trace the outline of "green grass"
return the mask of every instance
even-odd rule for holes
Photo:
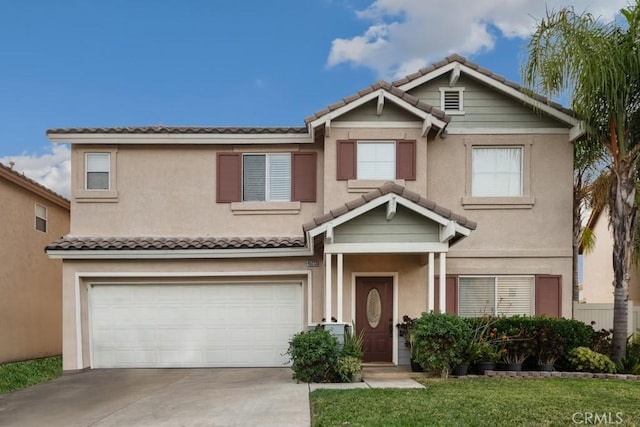
[[[20,362],[17,362],[0,365],[0,393],[7,393],[19,390],[39,383],[48,381],[58,377],[62,374],[62,360],[61,356],[57,356]]]
[[[610,416],[607,420],[609,424],[633,426],[640,425],[640,406],[637,399],[640,394],[640,381],[553,378],[542,379],[483,378],[471,380],[425,380],[426,389],[379,389],[317,390],[311,393],[312,417],[312,426],[520,426],[559,426],[574,425],[574,419],[584,425],[587,413]],[[616,423],[618,413],[623,420],[621,424]]]

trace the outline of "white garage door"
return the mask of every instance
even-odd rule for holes
[[[282,367],[287,361],[286,352],[290,337],[303,328],[302,284],[263,283],[265,284],[93,285],[89,290],[92,368],[153,367]]]

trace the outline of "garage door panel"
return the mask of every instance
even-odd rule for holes
[[[302,328],[302,286],[298,284],[265,283],[261,284],[134,285],[94,285],[90,291],[90,320],[93,367],[215,367],[248,366],[283,366],[287,361],[285,355],[289,339]]]

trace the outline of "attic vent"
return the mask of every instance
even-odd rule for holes
[[[444,94],[444,110],[460,110],[460,92],[456,91],[446,91]]]
[[[441,109],[448,114],[464,114],[463,107],[463,88],[440,88],[441,96]]]

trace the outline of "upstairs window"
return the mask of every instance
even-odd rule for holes
[[[243,159],[243,201],[290,201],[291,197],[291,155],[288,153],[280,154],[244,154]]]
[[[464,110],[463,99],[464,88],[440,88],[441,100],[441,110],[450,115],[464,115]]]
[[[484,147],[473,147],[472,154],[472,197],[518,197],[523,195],[523,147],[498,147],[486,146]]]
[[[37,204],[35,206],[35,229],[42,232],[47,232],[47,208],[41,205]]]
[[[377,141],[337,140],[337,180],[416,180],[416,140]]]
[[[396,154],[395,141],[382,142],[358,141],[357,146],[357,179],[368,179],[377,180],[388,179],[392,180],[396,178]]]
[[[86,168],[85,185],[87,190],[110,190],[110,165],[111,161],[110,157],[110,153],[86,153],[86,163],[85,161]]]

